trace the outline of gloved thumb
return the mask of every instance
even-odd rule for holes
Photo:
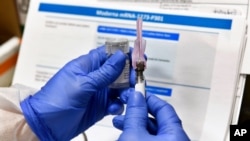
[[[127,56],[121,51],[119,50],[109,58],[106,61],[99,69],[89,73],[88,76],[88,77],[92,79],[95,83],[91,83],[92,86],[97,89],[102,89],[100,88],[106,87],[112,83],[118,78],[122,71],[125,65]]]
[[[147,105],[144,97],[141,93],[137,92],[134,92],[129,94],[127,106],[125,115],[124,124],[124,130],[141,131],[146,131],[147,126],[148,114],[147,109]]]

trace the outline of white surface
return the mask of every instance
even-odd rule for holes
[[[147,12],[149,11],[159,14],[170,14],[175,15],[222,19],[228,19],[233,21],[231,29],[205,28],[207,27],[190,26],[162,23],[144,22],[143,30],[148,30],[154,32],[162,32],[179,35],[179,40],[170,40],[150,38],[145,38],[147,41],[146,53],[148,57],[147,68],[145,75],[147,79],[147,85],[158,87],[172,89],[171,96],[159,96],[173,105],[183,122],[183,126],[192,140],[212,141],[220,141],[224,139],[229,124],[232,118],[231,116],[234,108],[234,103],[236,95],[236,89],[238,82],[241,51],[242,51],[242,41],[245,32],[245,21],[243,17],[212,15],[179,11],[170,11],[137,7],[137,8],[127,6],[126,8],[108,4],[102,6],[109,9],[118,9]],[[135,36],[129,36],[98,32],[97,31],[98,26],[100,26],[135,29],[135,20],[124,20],[78,15],[64,14],[38,11],[39,2],[57,3],[84,6],[85,4],[77,0],[73,0],[69,2],[52,0],[48,1],[40,0],[31,3],[18,62],[13,83],[19,83],[37,88],[41,87],[54,73],[68,61],[82,54],[86,53],[93,48],[104,43],[106,38],[115,37],[127,37],[130,41],[132,46]],[[90,140],[105,140],[109,141],[117,138],[118,134],[113,127],[111,122],[112,118],[109,117],[96,124],[93,129],[86,132]],[[96,136],[95,132],[99,129],[102,131]],[[117,134],[110,134],[115,131]]]
[[[71,140],[72,141],[86,141],[84,139],[84,135],[83,134],[79,134],[78,136]]]

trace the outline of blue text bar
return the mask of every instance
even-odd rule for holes
[[[171,96],[172,94],[172,89],[168,88],[164,88],[152,86],[146,86],[146,91],[151,93],[156,94],[167,96]]]
[[[225,29],[230,30],[232,25],[232,20],[230,19],[208,18],[204,17],[186,16],[179,15],[163,14],[147,12],[130,11],[126,10],[119,10],[103,8],[93,7],[80,6],[66,5],[56,4],[44,3],[40,3],[39,7],[39,11],[44,12],[60,13],[67,14],[79,15],[96,17],[109,18],[117,19],[130,20],[137,20],[138,17],[142,17],[143,21],[148,22],[150,22],[168,24],[182,25],[200,27],[212,28]]]
[[[125,28],[116,27],[104,26],[98,26],[97,32],[98,31],[100,33],[116,34],[121,35],[132,36],[136,36],[136,31],[135,29]],[[161,32],[155,31],[143,30],[142,35],[143,37],[159,39],[171,40],[178,41],[179,37],[179,34],[177,33],[175,33]]]

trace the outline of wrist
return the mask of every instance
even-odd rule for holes
[[[54,139],[50,133],[50,131],[41,121],[37,115],[35,111],[31,105],[30,102],[30,98],[31,100],[32,96],[29,96],[29,97],[23,100],[20,104],[23,114],[26,120],[26,121],[32,130],[40,140],[54,140]]]

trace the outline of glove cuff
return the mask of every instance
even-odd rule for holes
[[[48,128],[42,124],[42,123],[38,117],[35,111],[32,107],[30,103],[30,98],[31,100],[32,96],[29,96],[29,97],[22,101],[20,104],[23,114],[26,120],[26,121],[32,130],[40,140],[47,141],[55,140],[50,132],[49,128]]]

